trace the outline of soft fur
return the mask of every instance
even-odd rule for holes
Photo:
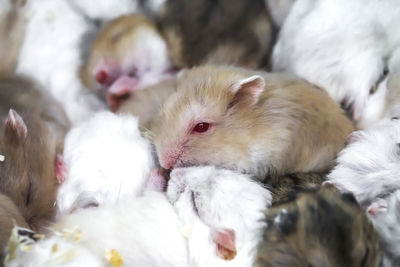
[[[38,231],[49,220],[53,219],[56,188],[56,178],[57,174],[56,161],[57,154],[62,152],[63,140],[69,127],[69,122],[64,112],[58,103],[32,80],[14,73],[16,66],[21,44],[25,31],[26,10],[25,1],[21,0],[10,1],[9,12],[0,15],[0,60],[1,64],[0,71],[0,152],[3,158],[0,164],[0,192],[10,198],[15,204],[29,226]]]
[[[353,126],[336,103],[323,90],[303,81],[291,76],[280,74],[250,71],[240,68],[221,66],[203,66],[180,72],[177,83],[177,91],[168,98],[161,111],[159,119],[154,125],[154,141],[161,166],[167,169],[178,167],[197,165],[214,165],[252,174],[263,180],[268,175],[300,172],[325,171],[330,168],[337,153],[343,148],[345,138],[353,131]],[[194,133],[193,129],[197,123],[207,122],[212,126],[205,133]]]
[[[127,115],[115,115],[110,112],[101,112],[89,120],[78,125],[68,133],[65,143],[64,158],[68,172],[65,182],[60,186],[57,199],[57,205],[60,214],[68,213],[79,208],[114,203],[127,197],[140,195],[150,172],[154,165],[150,145],[140,134],[137,118]]]
[[[400,40],[400,35],[398,29],[400,22],[400,7],[397,0],[382,1],[378,0],[298,0],[294,4],[283,26],[277,43],[273,52],[273,70],[278,71],[284,71],[296,74],[309,81],[325,88],[336,102],[352,108],[352,114],[359,127],[365,127],[362,117],[366,107],[371,89],[380,84],[385,69],[389,69],[389,74],[394,70],[391,64],[392,57],[397,53],[397,46]]]
[[[367,210],[370,218],[374,224],[375,229],[378,233],[380,237],[382,246],[385,252],[384,257],[384,267],[395,266],[399,266],[400,262],[400,254],[399,250],[400,244],[400,227],[399,229],[400,221],[400,190],[397,190],[385,199],[379,199],[370,205]]]
[[[258,248],[256,267],[282,267],[314,266],[379,267],[381,256],[378,237],[368,219],[351,194],[347,193],[341,194],[335,187],[327,185],[320,188],[308,190],[297,194],[292,200],[269,209],[266,213],[268,226],[263,235],[263,239]]]
[[[349,137],[347,146],[339,155],[337,161],[337,165],[334,169],[328,176],[328,180],[341,190],[352,192],[360,203],[364,205],[368,205],[378,197],[383,197],[400,188],[400,180],[399,176],[400,168],[400,149],[399,145],[400,139],[400,120],[393,120],[368,130],[355,132]]]
[[[143,90],[138,91],[131,95],[121,106],[118,110],[118,113],[126,113],[131,114],[138,117],[139,123],[140,126],[146,129],[150,129],[151,131],[153,121],[157,115],[160,111],[163,105],[170,95],[176,91],[176,78],[170,78],[162,81],[158,83]]]
[[[254,69],[265,66],[272,45],[273,35],[272,25],[263,0],[234,0],[202,0],[180,1],[170,0],[166,2],[165,7],[158,17],[158,24],[164,37],[168,44],[169,53],[174,66],[181,68],[205,64],[228,65],[235,65]]]
[[[5,195],[0,194],[0,250],[4,252],[6,245],[11,233],[11,231],[14,225],[18,225],[18,226],[27,228],[29,227],[26,222],[19,210],[12,200]],[[1,263],[5,259],[3,258],[4,254],[1,252],[0,257]]]
[[[272,20],[273,21],[275,26],[279,28],[283,23],[285,20],[291,9],[291,8],[296,0],[265,0],[266,8],[267,8]]]
[[[118,0],[117,4],[114,0],[87,0],[83,1],[79,0],[67,0],[72,6],[82,14],[93,20],[109,20],[117,17],[123,15],[134,13],[144,13],[148,15],[151,15],[158,12],[162,7],[166,0]]]
[[[87,88],[91,89],[106,98],[111,109],[115,111],[123,100],[130,94],[154,84],[165,78],[170,76],[170,71],[171,67],[166,44],[152,21],[143,16],[134,14],[119,17],[105,24],[94,39],[88,59],[83,65],[80,70],[80,77]],[[104,79],[99,79],[99,74]]]
[[[89,31],[95,30],[91,24],[90,24],[69,5],[66,0],[32,0],[27,2],[27,15],[28,19],[25,38],[23,43],[17,71],[21,74],[31,76],[37,80],[61,103],[72,122],[76,122],[84,120],[88,118],[95,112],[103,108],[103,104],[94,96],[88,93],[81,84],[78,78],[77,74],[81,56],[80,47],[83,36]]]
[[[171,205],[163,193],[146,190],[144,194],[113,205],[105,205],[92,209],[83,209],[63,217],[59,222],[52,226],[49,237],[32,245],[33,251],[25,252],[21,250],[24,244],[19,244],[15,250],[9,251],[9,257],[15,253],[18,257],[11,257],[6,266],[47,266],[58,266],[61,262],[67,266],[86,266],[82,258],[88,257],[94,262],[106,264],[105,253],[113,248],[121,255],[125,266],[199,266],[203,267],[214,266],[252,266],[255,251],[262,229],[266,226],[264,220],[264,210],[271,204],[271,194],[265,189],[247,176],[226,170],[217,169],[213,167],[194,167],[174,170],[171,174],[171,179],[167,195],[173,205]],[[234,231],[236,237],[234,241],[238,252],[232,261],[225,261],[216,256],[216,245],[211,240],[212,231],[226,229]],[[52,253],[55,244],[59,244],[56,251]],[[70,236],[65,235],[70,230]],[[74,238],[79,239],[74,244]]]
[[[266,226],[263,211],[270,206],[272,199],[270,192],[252,180],[248,176],[230,171],[209,166],[205,167],[180,168],[172,170],[167,195],[177,211],[179,217],[191,230],[188,242],[190,266],[238,266],[245,267],[253,265],[256,248],[261,236],[262,229]],[[223,260],[215,255],[217,246],[211,241],[211,231],[228,229],[235,231],[237,254],[235,258],[229,261]]]
[[[181,224],[173,208],[162,193],[154,192],[148,192],[143,196],[129,199],[116,205],[107,205],[92,209],[83,209],[65,217],[50,228],[49,237],[34,244],[33,251],[24,252],[17,248],[17,257],[13,260],[6,264],[6,266],[24,266],[28,267],[45,266],[92,266],[84,260],[88,258],[98,266],[109,266],[105,256],[107,252],[113,249],[121,255],[124,266],[182,267],[187,265],[187,250],[185,240],[181,233]],[[51,252],[55,243],[58,247],[56,253]],[[67,231],[72,232],[70,236],[62,235]],[[73,240],[78,237],[77,243]]]

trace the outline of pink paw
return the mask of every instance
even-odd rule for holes
[[[151,189],[152,190],[160,192],[164,192],[166,191],[168,176],[165,172],[165,171],[159,168],[151,171],[151,172],[149,175],[148,183],[147,184],[147,188]]]
[[[228,229],[224,229],[222,230],[212,230],[211,234],[213,242],[216,244],[216,253],[219,258],[226,260],[231,260],[235,258],[237,253],[235,242],[235,232],[232,230]]]
[[[63,159],[63,157],[61,154],[57,154],[55,161],[55,169],[56,179],[59,184],[63,183],[66,179],[67,175],[67,168],[66,164]]]

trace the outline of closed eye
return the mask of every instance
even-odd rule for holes
[[[137,68],[134,67],[132,68],[131,69],[128,73],[128,76],[132,78],[137,77],[138,72]]]
[[[33,183],[29,182],[28,190],[26,198],[26,206],[28,206],[31,201],[32,193],[32,184]]]
[[[198,215],[199,215],[198,209],[196,205],[195,195],[194,191],[191,191],[191,199],[194,212]]]

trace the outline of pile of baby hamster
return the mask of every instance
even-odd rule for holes
[[[400,6],[397,0],[187,0],[0,0],[0,250],[0,266],[14,267],[61,266],[119,267],[126,266],[176,267],[353,266],[383,267],[400,266],[400,34]]]

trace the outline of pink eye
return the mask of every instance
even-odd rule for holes
[[[192,132],[203,133],[207,131],[209,129],[210,125],[209,123],[204,122],[196,124],[194,128],[193,127]]]
[[[108,78],[108,75],[106,71],[102,70],[98,72],[97,72],[95,76],[95,79],[101,84],[107,83],[106,82]]]

